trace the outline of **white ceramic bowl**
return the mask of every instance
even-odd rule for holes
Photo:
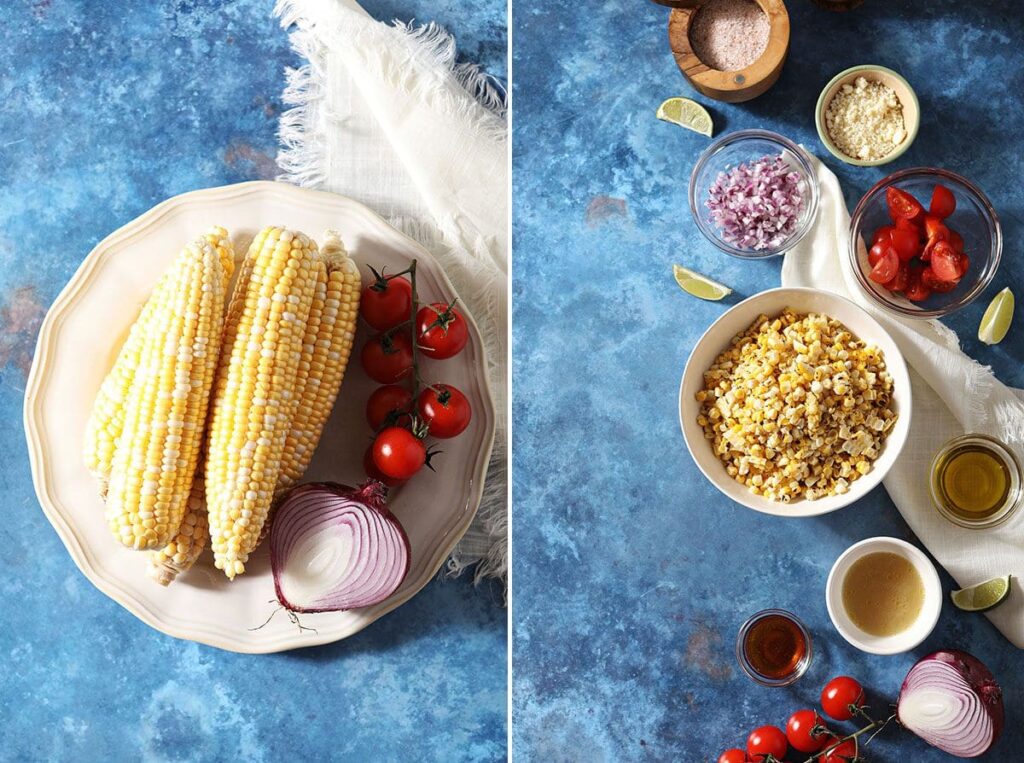
[[[937,623],[942,608],[942,587],[935,567],[921,550],[903,540],[885,536],[865,539],[851,546],[839,556],[832,568],[826,583],[826,605],[833,624],[847,642],[865,652],[881,655],[891,655],[906,652],[916,647],[928,637]],[[854,624],[847,614],[842,602],[842,585],[849,568],[859,559],[874,552],[890,552],[898,554],[911,562],[921,577],[925,591],[925,597],[920,614],[912,626],[899,634],[882,637],[867,633]]]
[[[699,340],[690,355],[682,377],[679,403],[680,421],[687,447],[703,474],[725,495],[741,505],[771,515],[790,517],[805,517],[825,514],[855,502],[880,483],[904,446],[910,428],[911,390],[907,369],[899,349],[885,330],[864,310],[849,300],[834,293],[808,288],[777,288],[760,293],[734,306],[713,323]],[[825,314],[841,322],[857,337],[880,348],[893,381],[893,402],[898,419],[886,439],[882,452],[869,473],[852,482],[847,493],[811,501],[801,500],[788,503],[777,502],[754,494],[728,474],[724,465],[714,453],[697,421],[700,405],[694,396],[703,386],[703,374],[736,335],[746,330],[760,314],[777,315],[788,307],[800,313],[815,312]]]

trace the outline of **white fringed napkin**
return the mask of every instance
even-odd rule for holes
[[[938,321],[899,319],[873,306],[857,284],[847,253],[850,219],[837,178],[823,163],[814,160],[821,191],[819,215],[815,227],[783,260],[782,286],[806,286],[832,291],[855,301],[871,313],[893,337],[910,367],[913,403],[911,430],[903,452],[882,483],[907,523],[938,562],[964,587],[1009,573],[1014,576],[1010,598],[986,615],[1017,648],[1024,648],[1024,511],[997,528],[985,530],[965,530],[945,520],[934,507],[929,493],[930,467],[934,455],[948,439],[966,432],[981,432],[997,437],[1024,459],[1024,391],[1009,388],[998,381],[991,371],[961,352],[956,334]]]
[[[504,576],[507,569],[506,414],[508,155],[503,93],[473,64],[456,64],[453,38],[434,23],[416,29],[397,23],[388,26],[373,19],[353,0],[280,0],[274,9],[284,27],[297,27],[291,36],[292,46],[308,63],[289,72],[284,101],[291,107],[280,120],[282,180],[350,196],[370,206],[396,227],[420,242],[438,259],[481,328],[488,356],[491,387],[495,397],[497,431],[482,504],[473,524],[448,562],[453,573],[475,563],[477,576]]]

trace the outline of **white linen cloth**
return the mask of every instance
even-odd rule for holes
[[[415,29],[400,23],[390,25],[374,20],[353,0],[279,0],[274,11],[285,28],[295,26],[290,38],[295,51],[309,63],[289,71],[283,100],[291,107],[280,119],[282,180],[343,194],[367,204],[398,229],[417,240],[439,260],[480,327],[488,355],[490,383],[495,399],[497,431],[482,503],[474,522],[449,561],[450,572],[475,564],[477,576],[504,576],[507,569],[506,439],[508,154],[503,91],[471,64],[456,64],[454,39],[434,23]]]
[[[784,258],[781,280],[783,286],[806,286],[835,292],[860,304],[890,333],[911,369],[913,406],[908,443],[882,483],[900,512],[919,539],[962,588],[999,576],[1014,575],[1009,599],[985,615],[1017,648],[1024,648],[1024,591],[1020,585],[1024,574],[1024,510],[999,527],[985,530],[967,530],[944,519],[934,506],[929,492],[930,468],[933,457],[946,441],[965,432],[982,432],[1001,440],[1021,458],[1024,454],[1024,391],[1003,386],[987,368],[961,352],[956,334],[937,320],[900,319],[874,306],[857,283],[848,255],[850,217],[836,176],[822,162],[813,159],[821,190],[819,214],[813,230]]]

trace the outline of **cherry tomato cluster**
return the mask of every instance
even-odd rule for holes
[[[948,292],[955,288],[969,267],[969,258],[964,252],[964,243],[960,234],[950,228],[945,221],[955,212],[956,198],[946,186],[935,185],[927,213],[918,200],[904,190],[890,186],[885,193],[891,224],[882,226],[875,231],[868,257],[871,270],[867,277],[892,291],[902,292],[907,299],[917,302],[924,301],[934,293]]]
[[[801,709],[791,714],[784,729],[770,725],[759,727],[750,732],[745,749],[732,748],[721,753],[717,763],[775,763],[782,760],[791,748],[798,753],[812,755],[807,760],[817,763],[848,763],[859,760],[856,736],[843,737],[830,729],[817,710]],[[840,676],[830,680],[821,693],[822,712],[834,721],[848,721],[861,714],[865,699],[864,689],[859,682],[849,676]],[[879,725],[872,721],[871,727]]]
[[[450,384],[428,384],[421,391],[416,354],[439,360],[451,358],[463,350],[468,340],[468,328],[465,320],[454,304],[432,303],[415,311],[415,261],[408,270],[392,276],[373,270],[374,281],[363,290],[360,303],[360,314],[367,324],[377,331],[363,346],[360,357],[362,366],[369,377],[383,385],[375,390],[367,401],[366,419],[374,434],[374,441],[364,455],[364,467],[368,475],[393,486],[408,480],[424,466],[430,467],[430,457],[435,453],[428,451],[425,440],[428,435],[440,439],[455,437],[467,428],[471,418],[471,406],[462,392]]]

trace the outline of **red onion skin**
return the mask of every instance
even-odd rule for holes
[[[397,530],[406,548],[406,564],[401,576],[401,582],[405,579],[411,567],[412,550],[410,542],[403,526],[386,505],[388,489],[384,483],[371,478],[357,488],[334,482],[325,482],[307,483],[294,488],[280,498],[279,505],[296,496],[309,492],[327,492],[352,501],[360,503],[372,510],[381,513]],[[274,574],[275,597],[288,610],[296,613],[309,614],[343,610],[319,608],[306,608],[294,606],[287,601],[280,587],[279,576]],[[271,542],[271,565],[274,570],[280,569],[283,562],[275,550],[275,546]]]
[[[949,665],[955,668],[978,695],[992,722],[993,734],[989,749],[997,742],[1001,735],[1005,720],[1001,689],[994,676],[985,664],[972,655],[963,651],[950,649],[934,652],[920,659],[910,670],[901,687],[900,696],[905,691],[914,668],[926,661],[935,660]],[[899,717],[899,697],[897,703],[897,718],[902,723]]]

